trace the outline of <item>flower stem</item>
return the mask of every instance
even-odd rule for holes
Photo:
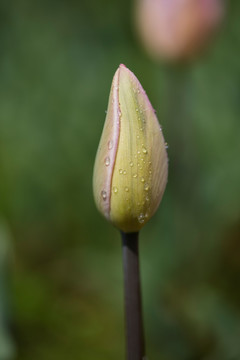
[[[126,357],[127,360],[140,360],[144,359],[145,353],[144,335],[142,315],[141,290],[140,279],[139,262],[138,239],[138,233],[125,233],[121,232],[122,240],[123,262],[124,280],[125,302],[125,315],[126,337],[126,348],[127,346]]]

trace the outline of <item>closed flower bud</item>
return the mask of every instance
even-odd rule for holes
[[[95,162],[93,180],[94,198],[99,211],[118,228],[124,232],[137,232],[150,219],[157,209],[163,195],[167,181],[168,167],[168,161],[165,144],[161,129],[153,109],[144,90],[135,75],[123,65],[119,66],[113,79],[106,118]]]
[[[223,7],[222,0],[136,0],[136,15],[137,27],[145,47],[151,55],[157,59],[162,58],[173,60],[185,60],[190,59],[196,55],[209,41],[220,22],[223,14]]]

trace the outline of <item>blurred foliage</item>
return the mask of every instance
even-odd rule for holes
[[[67,1],[2,0],[0,4],[0,40],[1,44],[0,67],[0,203],[1,217],[8,223],[13,241],[11,269],[12,275],[7,287],[0,284],[0,304],[6,296],[7,288],[11,287],[11,307],[8,300],[0,309],[0,350],[0,360],[53,360],[78,359],[119,360],[124,358],[124,332],[121,255],[119,234],[97,214],[92,195],[92,170],[96,151],[103,125],[112,76],[119,63],[124,63],[137,75],[155,107],[169,145],[170,168],[168,185],[160,210],[141,233],[141,259],[147,348],[150,359],[167,360],[240,360],[240,169],[239,163],[240,145],[240,29],[239,24],[240,4],[238,0],[229,0],[226,20],[216,41],[206,54],[194,65],[186,67],[176,67],[153,63],[140,47],[131,19],[131,8],[128,1],[85,0]],[[8,267],[0,255],[1,280]],[[11,338],[15,341],[17,354],[15,358]]]
[[[9,272],[10,250],[10,235],[8,230],[6,224],[0,223],[0,359],[12,359],[15,353],[15,349],[11,338],[9,324],[10,326],[10,311],[9,286]]]

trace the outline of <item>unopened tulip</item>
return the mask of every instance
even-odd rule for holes
[[[94,196],[96,204],[100,212],[119,229],[126,233],[139,231],[146,222],[150,219],[157,209],[163,195],[167,181],[168,167],[168,160],[161,128],[154,111],[143,88],[133,73],[123,65],[120,65],[115,74],[113,79],[106,118],[95,162],[93,181]]]
[[[148,52],[156,59],[163,58],[173,60],[187,60],[193,57],[208,43],[219,24],[223,14],[223,0],[136,0],[136,15],[137,29],[144,45]]]

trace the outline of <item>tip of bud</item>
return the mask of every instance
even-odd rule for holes
[[[114,76],[111,89],[106,119],[95,162],[93,182],[94,195],[97,206],[101,213],[117,227],[125,232],[136,232],[149,220],[156,210],[161,200],[167,182],[168,164],[164,138],[154,111],[146,94],[135,75],[125,66],[125,65],[121,63]]]

